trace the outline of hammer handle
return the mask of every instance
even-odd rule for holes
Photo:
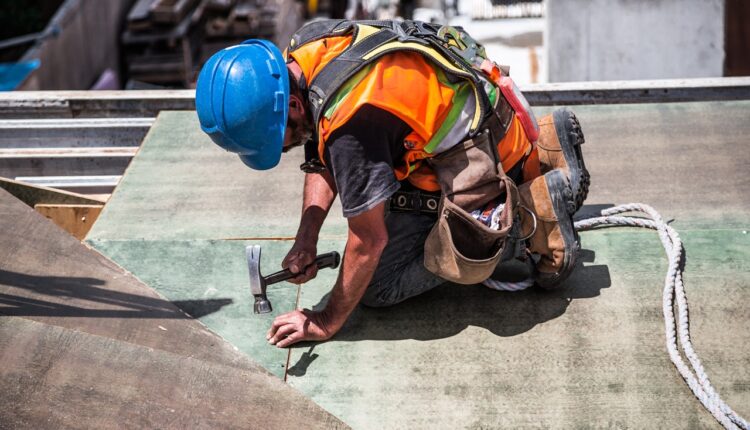
[[[338,252],[334,251],[324,254],[318,255],[312,264],[316,265],[320,269],[329,267],[334,268],[338,267],[340,260],[340,256]],[[269,285],[293,278],[299,275],[301,273],[293,273],[288,269],[284,269],[284,270],[274,273],[265,277],[265,284]],[[309,267],[309,265],[302,270],[302,273]]]

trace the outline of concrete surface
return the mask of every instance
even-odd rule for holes
[[[718,426],[693,396],[669,360],[664,345],[661,292],[667,263],[655,234],[630,228],[583,233],[584,262],[562,290],[550,293],[533,290],[517,293],[498,293],[479,286],[447,285],[388,309],[358,309],[341,332],[329,342],[292,347],[286,371],[287,381],[354,428],[555,428],[590,427],[655,428],[673,427],[710,428]],[[750,357],[742,346],[750,342],[748,299],[750,240],[747,235],[750,206],[746,118],[750,112],[750,102],[651,104],[576,107],[587,138],[585,151],[593,182],[586,212],[611,204],[635,201],[653,204],[679,231],[687,249],[686,286],[691,305],[693,341],[716,388],[741,415],[750,415]],[[292,242],[285,240],[296,232],[301,196],[300,150],[291,152],[273,172],[251,172],[232,154],[222,152],[199,130],[194,113],[162,113],[88,238],[88,242],[174,301],[181,297],[230,297],[234,302],[200,319],[270,370],[278,372],[278,350],[262,341],[270,319],[251,315],[242,248],[246,242],[264,246],[263,273],[276,269]],[[278,312],[293,308],[299,291],[298,307],[320,306],[336,275],[327,270],[299,290],[291,284],[279,284],[268,293]],[[346,231],[337,205],[329,216],[318,251],[342,250]]]
[[[547,27],[545,32],[546,60],[549,82],[566,82],[575,81],[717,77],[723,76],[724,58],[724,0],[692,1],[670,0],[551,0],[546,2]]]
[[[169,301],[114,263],[69,235],[4,190],[0,190],[0,381],[0,428],[230,428],[235,427],[286,428],[290,426],[326,428],[345,427],[341,422],[269,373],[179,308],[208,315],[233,302],[225,297],[185,297],[181,300]]]

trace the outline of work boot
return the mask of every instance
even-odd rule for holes
[[[590,176],[585,166],[582,153],[581,146],[584,142],[584,136],[579,123],[574,113],[566,108],[555,110],[552,114],[543,117],[538,121],[540,132],[537,145],[541,170],[542,175],[554,169],[562,169],[568,178],[573,192],[576,211],[580,208],[587,196],[590,183]]]
[[[521,217],[522,233],[527,239],[527,248],[536,262],[534,278],[536,284],[543,288],[550,289],[557,287],[568,277],[575,267],[580,245],[579,237],[574,228],[572,217],[576,210],[573,192],[565,175],[561,169],[555,169],[518,187],[521,203],[519,212]]]

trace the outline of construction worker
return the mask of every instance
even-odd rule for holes
[[[305,146],[303,210],[296,240],[281,266],[300,274],[291,282],[302,283],[316,277],[317,236],[337,194],[349,225],[343,265],[324,310],[297,310],[276,317],[268,333],[269,342],[282,348],[303,340],[325,340],[336,334],[358,303],[370,306],[389,306],[429,290],[449,279],[467,284],[477,281],[472,264],[492,264],[478,281],[488,277],[502,285],[557,287],[572,272],[580,245],[571,217],[587,197],[588,177],[579,148],[584,139],[574,114],[562,109],[536,123],[525,101],[502,69],[487,59],[482,48],[461,29],[441,28],[418,22],[355,22],[333,20],[310,23],[297,32],[284,55],[268,41],[254,40],[217,52],[204,66],[197,81],[196,106],[202,128],[220,147],[239,154],[242,161],[255,170],[274,168],[282,153],[296,146]],[[459,270],[454,274],[441,258],[451,259],[460,242],[475,244],[472,234],[455,233],[448,241],[438,238],[439,211],[451,207],[481,219],[481,212],[497,212],[502,235],[492,241],[492,258],[459,256]],[[440,249],[432,257],[429,236]],[[472,226],[474,230],[494,234],[483,226]]]

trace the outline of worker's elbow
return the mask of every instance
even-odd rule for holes
[[[374,253],[380,254],[384,250],[387,245],[388,241],[388,237],[387,232],[384,231],[382,234],[374,234],[367,237],[365,243],[366,247]]]
[[[384,250],[388,243],[388,235],[386,231],[383,231],[382,234],[375,235],[371,240],[372,242],[372,249],[377,251],[379,255]]]
[[[358,252],[365,255],[375,255],[379,256],[383,251],[387,245],[388,241],[388,236],[387,231],[383,230],[382,232],[375,231],[371,231],[366,234],[356,236],[350,239],[353,239],[352,243],[357,251]]]

